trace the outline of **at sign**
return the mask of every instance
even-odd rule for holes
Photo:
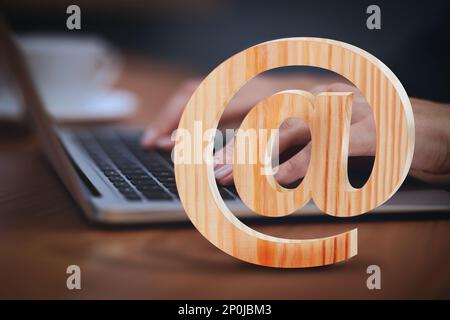
[[[373,170],[366,184],[361,189],[355,189],[349,184],[347,174],[347,159],[352,95],[348,93],[324,93],[315,97],[306,92],[295,90],[281,92],[266,99],[253,108],[242,124],[242,128],[277,128],[288,117],[300,117],[309,124],[312,137],[312,150],[310,166],[303,182],[294,190],[282,188],[272,176],[261,175],[260,164],[235,164],[233,168],[235,182],[240,195],[244,202],[257,213],[270,216],[280,216],[288,214],[301,207],[312,197],[317,206],[325,213],[339,217],[350,217],[370,211],[389,199],[398,189],[406,177],[412,160],[414,145],[414,121],[409,99],[399,80],[383,63],[365,51],[345,43],[326,39],[312,38],[288,38],[262,43],[241,52],[228,59],[211,72],[199,86],[189,101],[178,126],[194,134],[194,122],[203,121],[203,131],[216,128],[220,118],[229,101],[247,81],[259,74],[270,69],[288,66],[312,66],[331,70],[350,80],[360,91],[369,103],[374,116],[376,128],[376,155]],[[265,266],[290,268],[321,266],[346,260],[357,254],[357,228],[331,237],[304,240],[279,238],[263,234],[248,227],[235,217],[221,198],[216,185],[212,164],[213,139],[188,145],[183,145],[182,141],[175,146],[175,169],[177,185],[180,197],[187,214],[197,229],[212,243],[225,252],[244,261]],[[192,154],[201,153],[208,147],[207,159],[201,165],[177,161],[178,149],[190,147]],[[234,152],[255,152],[256,145]]]

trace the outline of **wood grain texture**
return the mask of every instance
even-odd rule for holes
[[[341,217],[358,215],[374,209],[390,198],[404,180],[403,171],[405,167],[406,150],[401,149],[409,144],[401,139],[409,139],[399,130],[393,130],[388,137],[386,127],[391,125],[388,119],[397,116],[393,114],[389,115],[378,122],[379,137],[378,150],[381,159],[374,168],[370,178],[362,188],[356,189],[348,182],[347,166],[351,113],[351,103],[352,93],[321,93],[315,97],[298,89],[278,93],[261,102],[248,113],[236,135],[233,167],[235,184],[244,203],[257,213],[268,216],[283,216],[289,214],[302,207],[312,198],[322,211],[331,215]],[[279,185],[272,175],[263,175],[266,162],[272,153],[273,143],[266,132],[279,128],[283,121],[290,117],[297,117],[305,121],[310,128],[312,139],[311,161],[304,180],[297,189],[286,189]],[[239,159],[248,154],[258,155],[251,159]],[[384,163],[386,154],[398,156],[398,162],[392,156]],[[249,135],[254,132],[265,133]]]
[[[235,217],[220,197],[214,177],[212,162],[213,139],[204,142],[202,138],[206,130],[215,129],[228,102],[247,81],[265,71],[279,67],[304,65],[323,68],[336,72],[351,81],[367,99],[375,116],[377,148],[373,172],[365,186],[360,189],[351,188],[346,175],[346,163],[348,140],[350,102],[347,95],[319,95],[315,100],[318,116],[313,118],[313,155],[326,159],[324,167],[312,161],[315,175],[311,181],[316,204],[325,212],[338,216],[351,216],[365,212],[387,200],[399,187],[406,176],[412,160],[414,141],[414,126],[411,106],[407,95],[398,79],[384,64],[363,50],[338,41],[314,38],[292,38],[266,42],[238,53],[221,64],[204,79],[189,101],[180,121],[179,129],[184,129],[192,134],[193,140],[180,139],[175,148],[175,168],[177,184],[181,200],[189,217],[197,229],[214,245],[231,255],[248,262],[273,267],[308,267],[325,265],[345,260],[357,254],[357,229],[334,236],[320,239],[298,240],[271,237],[251,229]],[[187,148],[193,154],[205,154],[201,164],[184,161],[180,155]],[[195,122],[202,122],[202,132],[195,132]],[[255,189],[259,186],[247,184],[248,189]],[[296,205],[294,196],[292,201],[290,209]],[[265,195],[260,195],[260,201],[265,201]],[[299,202],[304,203],[306,197],[300,198]]]
[[[274,137],[283,121],[289,118],[300,118],[310,127],[312,126],[314,97],[308,92],[297,90],[290,90],[277,93],[258,103],[246,116],[236,133],[233,157],[233,172],[235,185],[242,201],[255,212],[265,216],[278,217],[287,215],[306,205],[311,198],[311,179],[314,175],[310,169],[301,184],[296,189],[287,189],[278,184],[272,172],[272,155],[275,151],[274,146],[276,142]],[[243,155],[254,157],[243,159]]]
[[[430,212],[421,212],[415,215],[388,213],[372,217],[377,221],[343,221],[335,223],[303,217],[286,223],[252,225],[259,231],[276,236],[312,238],[334,234],[357,227],[359,232],[358,245],[361,249],[349,267],[338,265],[323,268],[307,269],[276,270],[238,262],[209,243],[188,223],[176,227],[156,225],[139,228],[101,229],[90,226],[82,217],[82,212],[43,157],[33,136],[15,136],[10,132],[2,131],[0,137],[0,299],[242,299],[448,299],[450,295],[449,259],[450,239],[448,212],[438,218]],[[119,85],[135,92],[139,97],[141,105],[136,116],[127,120],[127,124],[146,124],[154,117],[177,86],[189,74],[181,69],[153,61],[125,55],[127,59]],[[382,266],[382,290],[366,290],[366,266],[373,263]],[[67,290],[65,269],[73,263],[82,267],[82,290]],[[319,84],[336,82],[335,78],[323,80],[302,74],[297,77],[301,88],[308,89]]]

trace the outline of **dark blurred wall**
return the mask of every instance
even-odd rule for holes
[[[190,5],[178,5],[170,0],[171,7],[166,10],[155,10],[152,5],[140,7],[122,5],[119,9],[100,10],[96,8],[82,11],[82,33],[101,33],[119,46],[148,54],[161,56],[197,69],[200,73],[206,72],[231,55],[256,43],[283,37],[305,36],[324,37],[345,41],[365,49],[382,60],[397,74],[410,95],[444,101],[450,101],[450,44],[450,0],[439,0],[414,2],[404,1],[291,1],[218,0],[209,2],[196,1]],[[7,11],[7,16],[18,30],[64,30],[66,14],[44,13],[45,19],[39,19],[35,10],[23,9],[18,11]],[[381,9],[382,29],[373,31],[366,28],[366,8],[371,4],[378,4]]]

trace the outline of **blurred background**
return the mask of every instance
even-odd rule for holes
[[[450,1],[444,0],[416,1],[388,1],[280,0],[276,1],[238,0],[49,0],[0,0],[1,12],[14,30],[30,64],[31,70],[46,106],[55,120],[68,123],[100,122],[131,119],[133,125],[145,126],[149,123],[178,89],[185,79],[203,77],[215,67],[230,56],[255,44],[279,38],[292,37],[323,37],[347,42],[370,52],[386,64],[399,77],[409,96],[450,103],[450,43]],[[16,119],[23,114],[20,103],[0,74],[0,119]],[[66,23],[71,14],[65,11],[73,3],[81,9],[81,30],[68,30]],[[381,29],[369,30],[366,24],[368,17],[367,8],[374,4],[380,7],[381,13]],[[303,68],[290,68],[287,72],[313,72],[317,75],[328,72]]]
[[[70,0],[18,0],[10,1],[0,0],[1,11],[15,30],[20,33],[59,32],[67,36],[92,35],[101,36],[120,50],[137,53],[144,56],[162,59],[174,65],[186,68],[199,75],[203,75],[229,56],[252,45],[276,38],[300,36],[326,37],[347,42],[362,48],[375,55],[391,68],[401,80],[410,96],[450,102],[450,92],[447,87],[450,68],[449,32],[450,2],[446,0],[418,1],[380,1],[280,0],[276,1],[236,0],[84,0],[80,1]],[[82,30],[67,31],[65,9],[71,4],[78,4],[82,13]],[[381,30],[370,30],[366,27],[367,7],[376,3],[381,9]]]
[[[143,126],[153,119],[185,79],[202,77],[231,55],[261,42],[286,37],[324,37],[347,42],[370,52],[386,64],[398,77],[410,96],[450,103],[450,0],[411,1],[375,0],[272,0],[0,0],[0,12],[16,33],[46,105],[54,119],[62,122],[123,121],[127,124]],[[20,96],[15,95],[0,62],[0,165],[1,170],[0,201],[2,213],[0,263],[4,270],[1,282],[10,297],[74,297],[64,286],[66,265],[81,261],[90,287],[86,292],[91,297],[185,297],[188,293],[196,297],[264,297],[265,292],[274,293],[278,298],[311,297],[448,297],[448,261],[448,223],[434,220],[361,224],[361,257],[352,268],[339,267],[325,274],[320,270],[309,270],[305,273],[290,272],[280,273],[258,269],[256,273],[221,254],[210,255],[208,243],[189,230],[169,229],[109,233],[95,230],[79,219],[79,209],[71,202],[37,151],[36,139],[28,134],[13,140],[10,122],[22,116]],[[316,236],[319,231],[330,234],[350,229],[348,224],[321,224],[313,228],[311,224],[286,226],[280,223],[277,228],[261,225],[274,236]],[[366,290],[366,265],[371,261],[383,265],[385,296],[376,295]],[[368,6],[374,4],[381,8],[381,30],[369,30],[366,25]],[[81,30],[68,30],[66,8],[74,4],[81,8]],[[184,250],[180,243],[191,245],[199,250]],[[373,158],[364,174],[370,174]],[[230,277],[221,277],[227,271]],[[192,286],[203,290],[191,290]]]

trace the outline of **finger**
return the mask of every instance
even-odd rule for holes
[[[278,157],[280,153],[281,153],[293,145],[306,144],[310,139],[310,132],[308,127],[305,122],[298,120],[300,119],[290,118],[283,122],[283,123],[280,127],[278,138],[275,143],[276,145],[273,149],[273,153],[272,157]],[[232,169],[234,145],[234,139],[232,139],[225,147],[217,151],[214,156],[214,167],[216,179],[221,183],[227,184],[232,182]]]
[[[233,155],[234,143],[234,139],[233,137],[226,145],[226,146],[219,150],[215,152],[214,157],[214,168],[215,170],[220,168],[227,164],[230,165],[233,163]]]
[[[357,87],[351,84],[343,82],[333,82],[335,83],[320,85],[316,86],[311,89],[311,92],[316,95],[322,92],[353,92],[352,103],[352,116],[351,123],[355,123],[363,119],[371,113],[370,106],[364,96],[360,92]]]
[[[232,149],[235,143],[230,143],[223,149],[227,151],[218,150],[220,151],[218,158],[223,158],[225,163],[215,165],[215,176],[218,182],[223,185],[228,185],[233,183],[232,160],[233,162]],[[304,166],[304,170],[300,170],[298,173],[298,178],[294,178],[288,174],[279,176],[276,176],[277,181],[281,184],[289,183],[297,180],[305,175],[308,167],[310,154],[310,143],[298,153],[302,153],[301,161],[306,160],[306,164]],[[289,136],[291,134],[296,132],[294,131],[285,129],[285,137],[287,138],[284,145],[288,146],[287,140],[293,141]],[[280,142],[282,141],[283,137],[280,129]],[[299,159],[291,159],[287,161],[296,161]],[[282,165],[288,166],[286,162]],[[293,134],[292,136],[294,137],[297,135]]]
[[[157,141],[163,137],[169,137],[172,131],[172,130],[176,129],[179,119],[182,110],[178,107],[181,106],[181,102],[177,102],[171,98],[171,102],[166,105],[165,109],[157,119],[154,124],[150,125],[146,130],[142,138],[141,142],[144,147],[153,147],[157,145]]]
[[[173,148],[175,144],[175,140],[170,136],[162,136],[155,141],[155,146],[162,149],[167,150],[169,150]]]
[[[233,175],[231,171],[230,173],[224,176],[223,178],[217,179],[218,183],[222,185],[229,185],[233,183],[234,182],[233,177]]]
[[[217,151],[214,155],[214,172],[216,180],[221,184],[227,185],[233,183],[232,166],[233,160],[234,142],[234,138],[227,143],[225,147]]]
[[[148,127],[141,140],[141,144],[146,147],[160,146],[156,142],[163,137],[165,138],[170,136],[173,130],[177,128],[180,117],[188,100],[198,85],[199,81],[197,80],[189,80],[184,82],[174,95],[171,96],[165,105],[161,114],[159,115],[154,123]],[[160,143],[162,145],[167,146],[167,138],[165,141]]]
[[[274,152],[278,151],[280,153],[288,149],[290,146],[306,144],[311,139],[309,127],[304,122],[299,119],[293,118],[289,118],[284,121],[280,127],[278,136],[275,142]],[[224,164],[232,164],[233,159],[234,139],[232,139],[225,147],[219,150],[215,154],[215,167],[219,167]],[[277,154],[272,155],[276,156]]]
[[[376,145],[375,126],[372,118],[368,117],[350,127],[349,147],[348,156],[368,156],[375,155]],[[280,165],[275,176],[276,180],[281,184],[288,184],[304,177],[308,169],[311,153],[312,145],[310,141],[303,149],[288,160]],[[230,163],[216,171],[216,178],[220,184],[230,184],[233,180],[232,169]],[[295,137],[296,129],[292,131]],[[286,135],[290,134],[287,131]]]
[[[362,121],[355,124],[350,127],[349,148],[348,152],[349,156],[368,156],[375,155],[376,146],[375,127],[373,121],[369,116]],[[276,180],[281,184],[287,184],[304,177],[308,169],[310,159],[312,143],[310,142],[307,146],[291,158],[279,166],[278,171],[275,176]]]
[[[362,120],[350,126],[350,131],[349,144],[349,148],[348,152],[349,156],[371,156],[375,155],[376,149],[376,132],[375,125],[374,121],[372,117],[367,117]]]
[[[276,139],[274,148],[275,152],[278,150],[278,154],[271,155],[276,156],[287,150],[290,147],[297,145],[306,145],[310,141],[311,137],[310,131],[308,125],[303,120],[296,118],[287,118],[282,124],[279,129],[278,139]]]
[[[311,141],[300,151],[288,160],[280,165],[277,169],[275,176],[275,178],[280,185],[288,184],[297,180],[304,177],[308,169],[311,151]]]

